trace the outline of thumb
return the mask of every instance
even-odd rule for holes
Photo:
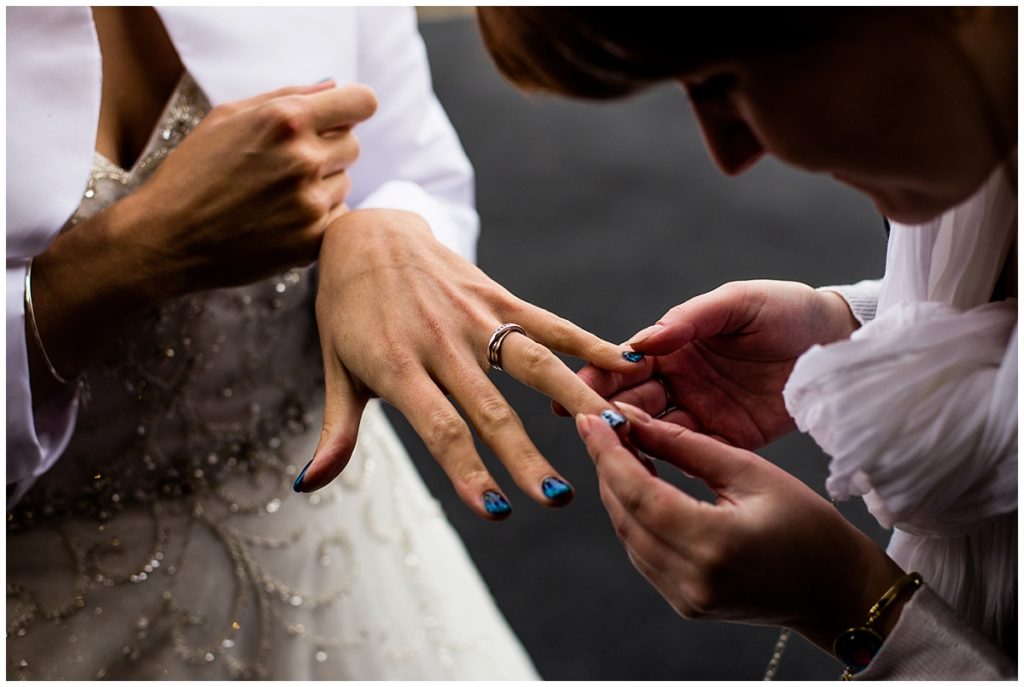
[[[676,466],[686,474],[701,480],[718,494],[734,493],[746,490],[747,481],[753,473],[749,470],[763,459],[748,451],[730,446],[708,435],[702,434],[676,424],[655,419],[639,408],[622,402],[616,404],[629,419],[631,424],[630,437],[636,447],[648,455]]]
[[[757,312],[757,304],[750,298],[751,290],[739,283],[730,283],[704,294],[695,297],[670,309],[654,324],[638,332],[626,343],[635,350],[652,355],[666,355],[695,340],[738,331],[751,321]]]
[[[325,403],[322,429],[320,439],[312,459],[300,473],[292,486],[296,492],[312,492],[328,484],[339,474],[349,462],[357,440],[359,423],[367,401],[366,397],[357,392],[346,370],[336,362],[325,364]]]

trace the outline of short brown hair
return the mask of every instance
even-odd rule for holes
[[[845,22],[878,8],[650,7],[645,8],[482,6],[476,11],[484,42],[501,74],[521,88],[591,99],[606,99],[626,95],[663,80],[674,78],[710,62],[790,49],[839,31]]]

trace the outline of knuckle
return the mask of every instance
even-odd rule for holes
[[[263,106],[263,114],[270,125],[282,136],[288,138],[295,137],[307,131],[310,125],[312,113],[310,106],[299,96],[285,96],[270,101]]]
[[[504,399],[499,397],[490,397],[481,402],[478,408],[482,424],[491,431],[501,430],[515,425],[516,421],[516,415],[512,409]]]
[[[430,418],[430,427],[424,440],[432,451],[439,451],[447,449],[457,444],[468,436],[468,428],[462,418],[448,410],[441,410],[433,413]],[[461,475],[462,479],[467,476]]]
[[[315,144],[303,141],[292,146],[289,152],[292,162],[293,169],[302,177],[310,177],[319,179],[327,161],[324,154]]]
[[[646,526],[655,531],[662,531],[670,529],[676,524],[674,514],[670,508],[658,494],[645,494],[642,502],[637,505],[636,517],[643,522]]]
[[[719,605],[721,601],[720,596],[713,585],[705,579],[694,584],[687,595],[693,612],[698,613],[700,617],[705,616],[714,611]]]
[[[331,199],[328,189],[319,184],[311,184],[300,192],[300,206],[305,214],[312,220],[319,219],[329,211],[331,206]]]
[[[215,124],[223,122],[238,114],[239,110],[238,106],[233,103],[226,103],[213,108],[203,121],[211,124]]]
[[[361,151],[361,145],[359,139],[355,134],[349,133],[345,138],[345,143],[342,152],[342,159],[347,166],[353,163],[359,158]]]
[[[539,375],[549,368],[554,360],[554,356],[548,348],[536,342],[531,341],[526,344],[522,350],[521,363],[524,373],[531,376]]]
[[[380,347],[380,354],[378,358],[378,364],[382,367],[383,378],[399,383],[409,379],[419,367],[417,360],[411,355],[407,346],[397,342],[385,342]]]

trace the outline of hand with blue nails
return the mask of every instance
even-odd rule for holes
[[[544,506],[563,506],[571,500],[573,491],[531,441],[518,416],[488,377],[488,337],[503,323],[518,323],[527,334],[509,333],[502,341],[499,360],[505,373],[577,412],[600,412],[613,407],[567,367],[551,349],[612,369],[623,370],[639,365],[623,356],[625,348],[605,341],[567,321],[515,297],[473,265],[441,244],[420,215],[396,210],[355,210],[338,219],[327,231],[320,258],[317,316],[325,365],[326,399],[323,434],[315,455],[295,489],[306,492],[323,487],[341,472],[353,451],[363,407],[371,397],[381,397],[402,412],[449,477],[460,498],[481,517],[495,521],[510,516],[513,501],[502,490],[477,452],[472,430],[490,447],[522,491]]]
[[[682,616],[791,627],[828,652],[837,633],[862,623],[864,611],[903,573],[882,549],[842,517],[838,510],[795,477],[752,452],[737,448],[672,423],[659,420],[628,404],[618,404],[630,422],[629,439],[636,448],[704,482],[715,494],[715,502],[701,501],[647,471],[619,436],[595,415],[577,415],[577,428],[596,466],[601,497],[616,533],[634,565]]]
[[[785,407],[782,391],[798,357],[814,344],[823,344],[848,338],[858,325],[844,300],[835,293],[817,291],[800,283],[762,280],[730,283],[672,308],[657,323],[636,334],[627,344],[647,358],[628,370],[603,370],[591,364],[578,374],[603,397],[632,404],[672,423],[708,434],[739,447],[754,450],[796,429]]]

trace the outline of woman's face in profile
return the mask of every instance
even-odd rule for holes
[[[827,173],[870,196],[882,212],[892,219],[909,223],[927,220],[967,198],[985,179],[999,161],[977,95],[956,63],[937,47],[935,35],[922,30],[873,25],[789,53],[708,65],[680,79],[688,94],[711,157],[726,174],[741,174],[765,153],[812,172]]]

